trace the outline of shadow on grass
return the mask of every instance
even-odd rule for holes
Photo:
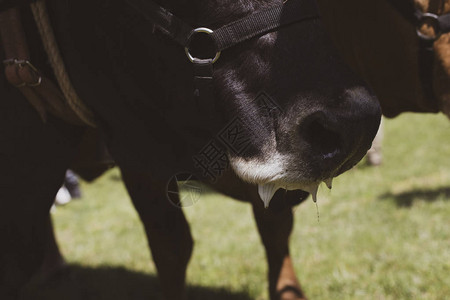
[[[416,201],[420,201],[431,202],[435,201],[439,199],[443,199],[450,200],[450,187],[440,187],[442,188],[428,189],[416,189],[409,191],[397,194],[391,193],[387,193],[380,196],[380,199],[385,200],[389,199],[393,199],[399,207],[410,207]]]
[[[71,265],[63,272],[44,283],[39,284],[35,283],[31,283],[22,291],[20,300],[114,300],[154,300],[161,299],[160,287],[157,277],[152,275],[128,270],[121,267],[109,267],[89,268],[76,265]],[[243,292],[230,292],[220,288],[212,288],[196,286],[188,286],[188,300],[251,300],[247,293]]]

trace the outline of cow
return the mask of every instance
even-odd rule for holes
[[[365,155],[379,126],[381,111],[375,95],[343,62],[331,44],[316,12],[314,0],[265,1],[247,0],[240,1],[222,0],[177,1],[161,0],[156,4],[150,0],[101,0],[95,1],[47,0],[47,9],[68,77],[78,96],[92,113],[97,127],[106,141],[110,154],[121,170],[123,179],[144,226],[165,299],[183,299],[185,295],[185,273],[194,242],[181,209],[167,199],[167,189],[176,190],[176,185],[169,179],[180,172],[192,173],[227,195],[251,203],[258,228],[268,259],[269,294],[271,299],[300,299],[304,297],[292,266],[288,242],[293,223],[292,206],[304,200],[310,192],[314,196],[322,180],[330,184],[332,179],[351,168]],[[15,299],[21,287],[42,262],[47,238],[49,209],[87,127],[72,119],[66,120],[54,110],[30,104],[17,88],[9,84],[2,73],[0,80],[1,173],[0,178],[0,299]],[[231,127],[244,133],[245,149],[220,144],[226,166],[214,179],[210,177],[194,158]],[[51,66],[41,38],[28,5],[22,5],[18,11],[29,48],[31,64],[50,80],[59,81]],[[219,53],[216,40],[207,37],[215,32],[226,34],[227,24],[239,28],[247,38]],[[250,30],[266,24],[259,13],[270,18],[278,14],[277,26],[254,34]],[[186,49],[179,45],[180,40],[186,41],[182,23],[197,29],[188,32]],[[269,113],[256,103],[259,98],[271,103]],[[310,11],[303,19],[283,24],[283,20],[301,15]],[[1,53],[8,64],[25,65]],[[148,21],[149,15],[156,15],[165,25]],[[11,8],[11,1],[0,1],[2,11]],[[39,86],[40,80],[36,78],[27,87]]]
[[[403,112],[435,113],[442,112],[450,118],[450,0],[394,0],[372,1],[345,0],[341,1],[325,0],[318,0],[324,23],[336,46],[345,60],[357,74],[363,77],[375,92],[381,104],[383,115],[393,118]]]

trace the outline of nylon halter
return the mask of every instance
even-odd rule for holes
[[[183,47],[188,58],[193,64],[195,89],[194,94],[203,115],[214,117],[214,94],[212,81],[213,77],[213,64],[219,59],[221,51],[225,50],[252,38],[263,35],[284,26],[310,19],[314,19],[319,17],[319,11],[315,0],[288,0],[287,2],[257,11],[249,15],[214,30],[204,26],[196,28],[191,26],[171,13],[170,11],[149,0],[126,0],[126,2],[140,14],[144,18],[152,23],[161,32],[169,37],[178,44]],[[197,34],[207,34],[215,49],[215,53],[212,57],[204,59],[197,58],[192,55],[190,51],[193,47],[193,41],[192,37]]]
[[[419,40],[419,74],[423,90],[426,97],[433,101],[436,109],[440,106],[433,90],[433,75],[434,53],[434,42],[443,34],[450,32],[450,13],[439,15],[427,12],[422,12],[420,9],[416,8],[412,1],[398,0],[389,0],[389,2],[401,15],[415,27],[417,36]],[[433,27],[435,34],[434,36],[430,36],[423,34],[420,30],[421,26],[425,24],[429,24]]]
[[[224,50],[251,38],[262,35],[280,27],[308,19],[319,17],[318,8],[314,0],[291,0],[281,4],[255,12],[249,15],[223,26],[216,30],[212,30],[203,26],[195,29],[191,26],[180,19],[164,8],[153,2],[148,0],[127,0],[125,1],[146,19],[151,22],[161,31],[170,37],[181,46],[189,49],[189,44],[192,36],[200,32],[208,33],[213,41],[217,52]]]

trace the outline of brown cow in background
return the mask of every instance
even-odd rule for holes
[[[434,20],[430,17],[414,22],[414,10],[439,16],[450,14],[450,0],[380,0],[376,1],[362,0],[318,0],[324,22],[328,28],[332,38],[344,58],[358,74],[362,76],[374,90],[380,101],[384,115],[388,117],[394,117],[403,112],[431,112],[435,113],[441,111],[450,117],[450,32],[439,34],[439,29]],[[427,37],[436,37],[435,41],[425,45],[418,36],[417,30]],[[431,56],[423,58],[424,48],[428,46],[431,50]]]

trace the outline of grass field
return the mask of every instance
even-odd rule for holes
[[[385,122],[384,163],[379,167],[368,167],[363,163],[336,179],[332,192],[323,187],[319,191],[320,222],[317,221],[316,207],[310,199],[295,209],[296,221],[291,243],[292,254],[300,280],[309,299],[450,299],[450,123],[444,116],[408,114]],[[61,249],[70,265],[70,272],[42,286],[30,286],[24,293],[24,299],[158,299],[160,295],[154,267],[147,249],[144,233],[120,180],[119,171],[112,170],[93,184],[83,184],[84,198],[57,209],[53,216]],[[267,299],[266,267],[264,253],[257,234],[249,205],[231,200],[221,195],[207,193],[193,206],[185,209],[195,240],[195,247],[188,273],[189,299],[236,300]]]

